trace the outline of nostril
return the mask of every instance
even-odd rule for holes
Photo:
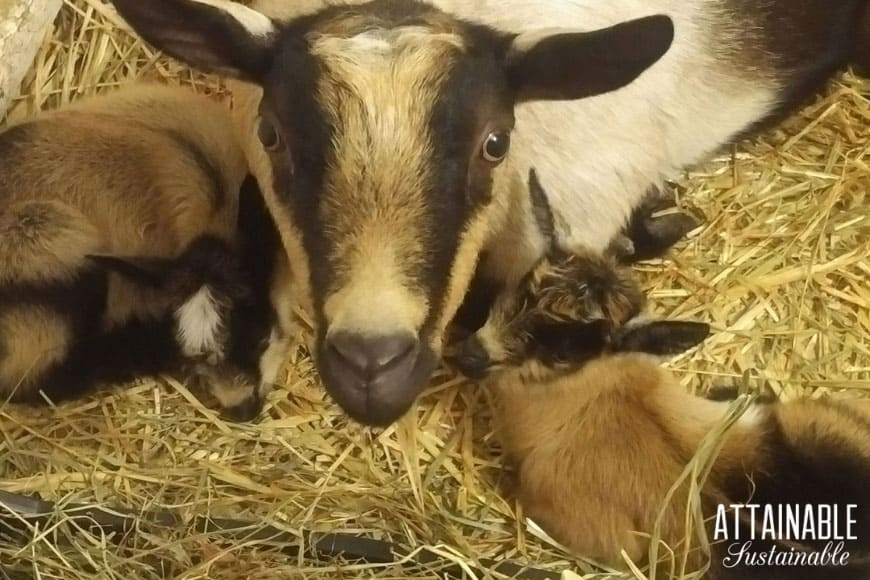
[[[477,379],[483,378],[487,373],[491,364],[491,360],[488,353],[478,340],[473,337],[464,342],[455,354],[448,358],[448,362],[453,365],[462,373],[470,378]]]
[[[328,340],[328,348],[348,367],[356,374],[362,378],[371,378],[388,370],[411,358],[417,351],[419,343],[413,335],[405,334],[386,335],[373,337],[354,333],[337,333]]]

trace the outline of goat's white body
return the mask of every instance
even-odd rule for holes
[[[699,162],[770,111],[776,104],[777,83],[773,77],[763,78],[752,70],[737,70],[720,56],[736,40],[725,23],[721,0],[549,0],[533,3],[522,0],[439,0],[439,5],[468,19],[512,31],[527,31],[542,28],[596,29],[652,14],[668,14],[675,22],[675,41],[668,53],[637,80],[616,92],[572,102],[539,102],[519,106],[510,164],[525,178],[534,166],[553,206],[559,237],[568,245],[581,244],[602,250],[620,229],[649,187],[660,184],[687,166]]]

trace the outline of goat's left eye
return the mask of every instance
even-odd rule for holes
[[[482,155],[485,160],[491,163],[497,163],[503,161],[509,152],[511,141],[511,134],[507,131],[497,131],[489,134],[484,142],[483,146]]]

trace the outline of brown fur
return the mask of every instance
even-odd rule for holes
[[[622,549],[636,562],[644,562],[650,544],[645,536],[652,533],[661,509],[665,510],[660,529],[662,541],[676,549],[687,535],[685,524],[688,486],[682,485],[668,505],[664,502],[703,438],[724,415],[725,405],[692,396],[647,355],[623,354],[597,359],[572,374],[531,384],[508,376],[496,379],[501,430],[507,454],[518,465],[519,497],[526,514],[562,543],[578,553],[612,565],[620,565]],[[850,417],[849,404],[804,400],[786,404],[755,408],[729,432],[704,490],[708,516],[717,500],[726,504],[749,502],[753,497],[733,482],[747,483],[761,474],[785,478],[794,474],[774,473],[776,456],[791,447],[810,457],[830,454],[832,440],[867,473],[870,466],[870,425]],[[785,438],[781,443],[767,435],[778,424]],[[832,504],[841,499],[830,495],[826,500]],[[779,502],[790,503],[788,496],[778,496]],[[701,563],[696,553],[693,564]]]
[[[518,470],[518,498],[528,516],[560,542],[577,553],[614,566],[621,566],[623,549],[635,563],[647,560],[650,538],[660,517],[660,538],[677,551],[687,536],[688,482],[678,487],[669,503],[664,502],[705,437],[726,415],[728,404],[692,396],[648,354],[619,351],[649,346],[657,352],[674,352],[691,346],[698,335],[679,336],[681,322],[661,327],[646,340],[624,338],[654,328],[657,322],[630,321],[644,303],[633,277],[613,263],[589,254],[549,257],[518,288],[499,298],[485,327],[469,340],[478,358],[482,348],[492,366],[503,368],[489,379],[497,395],[497,417],[505,451]],[[781,504],[854,503],[863,508],[870,477],[870,404],[862,400],[840,402],[801,400],[792,403],[752,406],[728,433],[701,495],[706,517],[714,515],[716,506],[752,502]],[[527,333],[520,321],[530,317],[557,321],[546,332],[558,332],[559,324],[570,329],[597,316],[609,324],[579,328],[586,334],[603,333],[599,340],[581,340],[576,333],[568,347],[590,351],[552,356],[545,336],[516,336]],[[694,541],[688,566],[701,566],[703,558]],[[595,278],[603,279],[598,293],[587,292]],[[866,513],[861,521],[859,534],[870,532]],[[611,267],[613,272],[604,277],[599,269]],[[803,549],[818,549],[808,543]]]
[[[40,279],[49,279],[74,270],[88,252],[171,257],[197,236],[206,233],[229,239],[233,234],[236,206],[232,193],[238,190],[247,169],[241,149],[222,131],[228,115],[220,105],[182,90],[153,86],[139,86],[105,97],[93,99],[6,129],[0,159],[0,188],[7,211],[34,202],[55,204],[56,214],[41,213],[42,234],[35,231],[36,224],[25,230],[25,216],[14,226],[0,251],[0,264],[11,264],[7,282],[24,282],[23,276],[35,276],[32,270],[14,264],[41,264]],[[165,304],[121,279],[113,279],[105,322],[108,327],[139,314],[163,310]],[[62,231],[69,231],[67,239],[59,236]]]
[[[426,29],[411,28],[362,32],[352,18],[342,28],[342,36],[329,36],[332,24],[319,31],[311,52],[323,61],[326,71],[318,89],[318,99],[332,125],[341,129],[332,137],[335,145],[326,178],[321,217],[330,225],[329,236],[332,253],[328,258],[334,266],[334,284],[324,302],[325,321],[331,328],[363,332],[388,324],[391,317],[415,335],[421,330],[430,306],[424,288],[420,288],[413,270],[424,260],[428,239],[418,226],[425,212],[431,137],[428,125],[430,114],[462,38],[446,33],[440,38]],[[360,292],[374,298],[371,308],[359,308],[364,299]],[[377,307],[388,304],[392,313]]]
[[[53,312],[41,307],[24,305],[0,310],[0,385],[5,387],[0,394],[14,396],[19,389],[26,390],[32,386],[44,371],[64,358],[73,338],[70,327]]]
[[[543,10],[537,3],[441,0],[431,3],[397,0],[301,2],[256,1],[248,8],[225,1],[157,0],[113,0],[120,13],[145,40],[193,66],[242,78],[240,113],[253,169],[265,194],[311,311],[316,338],[314,355],[325,386],[350,415],[366,423],[392,422],[409,408],[436,366],[447,322],[454,315],[482,256],[481,276],[510,286],[547,250],[530,230],[526,185],[514,196],[517,179],[534,167],[550,190],[559,239],[600,249],[621,228],[646,191],[668,175],[791,109],[845,63],[853,43],[853,22],[867,3],[863,0],[840,1],[833,10],[825,0],[699,1],[550,1]],[[481,144],[514,130],[514,152],[498,167],[481,162]],[[385,342],[415,341],[389,373],[377,360],[397,359],[376,356]],[[258,114],[270,124],[284,143],[250,141]],[[612,97],[573,104],[565,102],[610,92]],[[505,220],[492,207],[514,203]],[[557,100],[559,104],[526,103],[531,99]]]
[[[515,365],[536,356],[537,345],[545,335],[549,335],[548,327],[561,324],[592,324],[599,320],[607,320],[611,324],[621,326],[640,313],[646,300],[630,268],[620,265],[615,257],[598,255],[582,250],[573,253],[556,250],[540,261],[526,277],[513,289],[504,292],[496,298],[487,322],[475,335],[488,355],[489,363],[493,365]],[[603,340],[599,348],[607,346]]]
[[[77,209],[63,202],[36,200],[14,203],[0,210],[0,284],[67,281],[75,274],[83,256],[98,251],[100,247],[100,235],[91,222]]]
[[[0,133],[0,301],[0,392],[27,398],[42,385],[43,375],[67,357],[76,342],[87,333],[120,332],[128,322],[150,320],[169,315],[184,299],[171,284],[165,287],[142,284],[112,271],[103,275],[108,284],[100,283],[89,255],[146,256],[150,259],[175,258],[195,240],[208,235],[234,244],[240,186],[247,173],[247,165],[240,143],[225,131],[231,117],[224,106],[185,90],[158,86],[139,85],[40,115]],[[234,380],[213,386],[222,402],[238,399]]]

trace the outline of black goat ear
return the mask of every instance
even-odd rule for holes
[[[663,356],[680,354],[696,346],[705,340],[710,334],[710,327],[707,323],[687,321],[652,321],[644,324],[627,327],[619,334],[614,342],[613,349],[618,352],[637,352]]]
[[[230,0],[112,0],[119,13],[142,38],[169,55],[203,71],[225,74],[255,82],[261,80],[270,67],[277,30],[272,20],[262,13]]]
[[[655,15],[621,23],[608,28],[587,32],[565,32],[542,37],[539,33],[526,33],[516,36],[508,61],[508,73],[518,101],[541,100],[573,100],[597,95],[616,90],[629,84],[655,63],[670,49],[674,36],[674,24],[667,15]]]

